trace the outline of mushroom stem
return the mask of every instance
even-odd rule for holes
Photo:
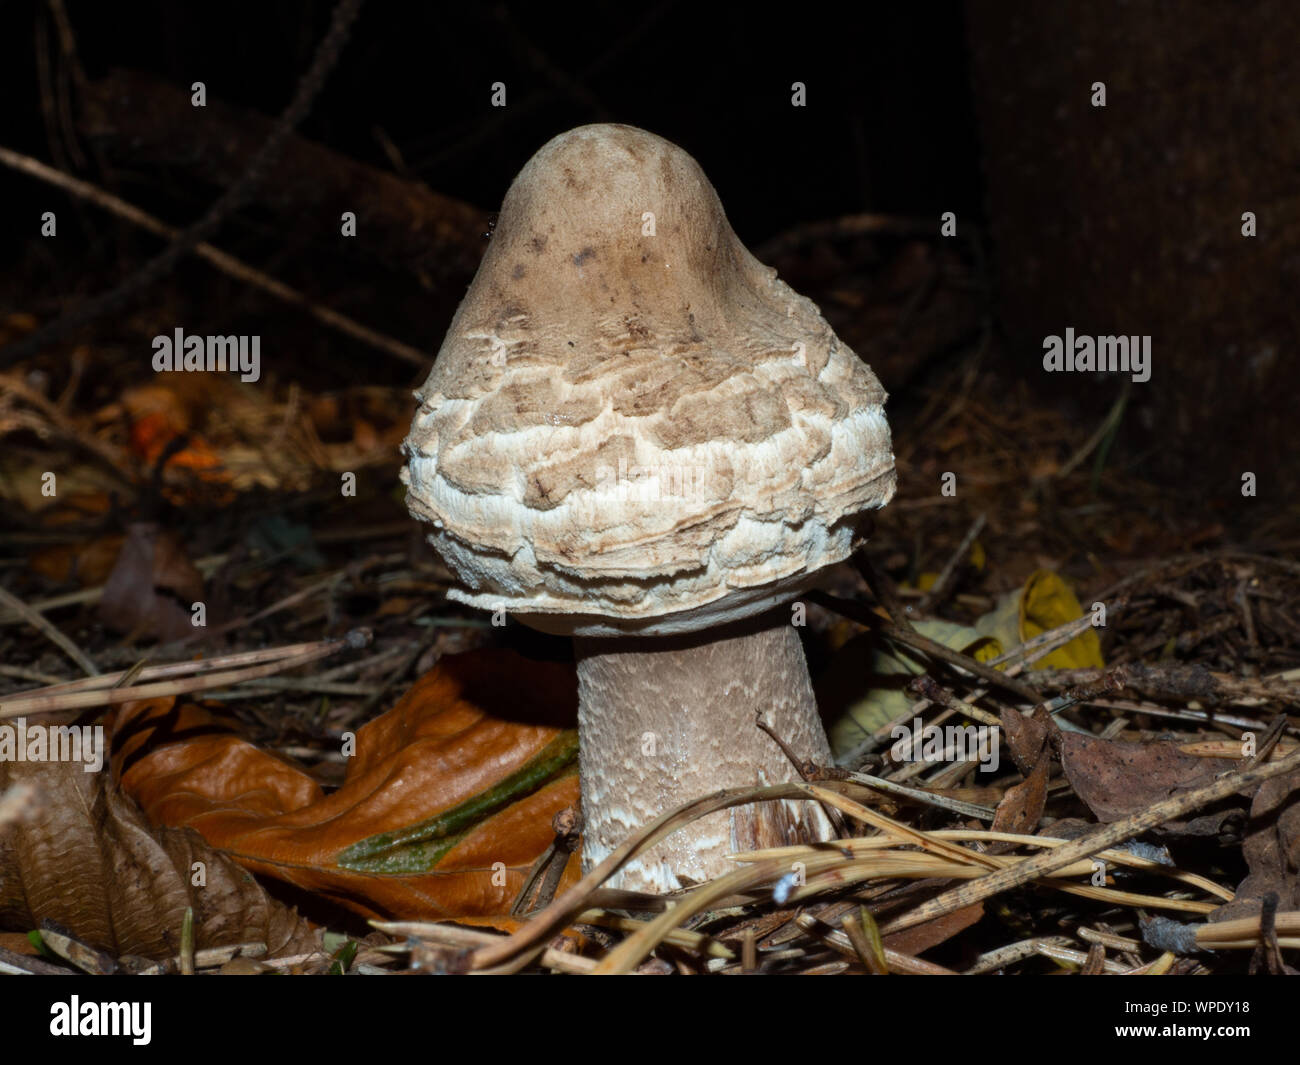
[[[768,618],[680,636],[576,638],[583,821],[583,865],[589,870],[635,830],[664,812],[719,789],[797,781],[800,773],[773,738],[756,725],[756,712],[798,758],[828,765],[830,754],[798,635],[789,623],[776,623]],[[660,893],[733,870],[727,853],[834,838],[832,826],[818,803],[782,800],[735,807],[699,818],[637,856],[608,885]]]

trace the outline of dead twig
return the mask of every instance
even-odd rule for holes
[[[298,83],[293,97],[239,178],[218,197],[200,219],[171,241],[169,246],[113,288],[78,304],[73,310],[0,350],[0,367],[7,367],[39,352],[77,328],[126,305],[134,297],[165,276],[195,247],[214,233],[227,218],[245,204],[281,152],[292,130],[303,120],[340,55],[364,0],[336,0],[330,26],[318,45],[311,64]]]
[[[194,254],[230,277],[256,288],[291,306],[299,308],[326,326],[413,365],[427,368],[431,361],[431,355],[360,323],[332,309],[314,302],[295,289],[205,242],[194,245]],[[0,146],[0,163],[59,188],[167,240],[177,240],[183,232],[110,193],[22,154]]]
[[[275,657],[267,664],[227,671],[213,671],[207,662],[175,664],[172,669],[187,666],[196,676],[157,683],[115,688],[81,686],[81,681],[0,699],[0,719],[31,714],[118,704],[145,699],[168,697],[226,686],[289,670],[344,650],[358,650],[367,645],[370,638],[369,630],[357,629],[340,638],[282,649],[269,649],[229,658]],[[112,675],[120,679],[132,671]]]
[[[99,670],[92,660],[69,638],[40,613],[0,586],[0,605],[6,606],[26,620],[71,658],[83,671],[92,676],[99,675]]]
[[[896,918],[883,931],[888,934],[919,924],[1009,890],[1134,837],[1165,822],[1300,767],[1299,749],[1290,757],[1245,771],[1235,770],[1206,785],[1156,803],[1141,812],[1096,829],[1061,847],[942,893],[908,913]]]

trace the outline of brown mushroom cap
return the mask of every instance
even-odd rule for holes
[[[590,125],[553,138],[524,166],[505,198],[492,241],[418,398],[421,405],[406,443],[408,507],[433,527],[429,539],[468,588],[452,596],[485,609],[503,608],[548,631],[594,635],[690,631],[764,610],[808,585],[816,571],[848,556],[856,518],[890,500],[896,483],[882,386],[866,365],[836,337],[813,303],[794,292],[749,253],[734,234],[712,187],[693,157],[657,136],[627,125]]]

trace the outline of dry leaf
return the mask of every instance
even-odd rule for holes
[[[977,922],[984,916],[983,902],[978,902],[885,937],[882,942],[886,948],[914,957],[946,941]]]
[[[1183,753],[1176,742],[1157,742],[1144,744],[1100,739],[1071,732],[1062,732],[1060,754],[1065,773],[1076,793],[1102,822],[1112,822],[1142,810],[1174,793],[1207,783],[1223,772],[1236,767],[1236,762],[1223,759],[1200,758]]]
[[[1002,730],[1016,766],[1024,776],[1028,776],[1041,760],[1048,748],[1051,736],[1060,733],[1050,715],[1042,714],[1026,716],[1011,708],[1005,708],[1000,715]]]
[[[189,605],[203,598],[202,576],[186,556],[174,535],[151,523],[134,523],[128,529],[128,534],[106,583],[100,604],[100,613],[106,625],[119,632],[139,632],[167,642],[193,635]]]
[[[1232,919],[1256,914],[1260,911],[1262,898],[1269,893],[1277,894],[1280,911],[1300,910],[1300,771],[1264,781],[1253,798],[1246,836],[1242,849],[1249,871],[1238,887],[1235,900],[1210,914],[1211,921]]]
[[[35,550],[29,557],[29,569],[57,584],[74,580],[84,587],[93,587],[107,582],[125,539],[120,536],[107,536],[76,544],[60,544]]]
[[[570,665],[533,662],[507,651],[487,650],[448,658],[419,680],[393,709],[359,729],[343,787],[327,796],[305,772],[225,731],[199,707],[136,706],[119,718],[115,746],[128,761],[121,775],[125,790],[139,799],[151,821],[190,826],[246,867],[332,898],[366,915],[425,919],[507,913],[534,862],[553,841],[552,816],[578,804],[576,732],[565,728],[576,716],[576,679]],[[563,885],[576,879],[578,862],[572,860]]]
[[[196,949],[256,941],[267,943],[270,955],[293,954],[319,949],[319,933],[293,911],[273,899],[236,864],[207,845],[196,833],[182,829],[150,829],[137,808],[103,772],[87,773],[81,761],[0,762],[0,788],[24,782],[37,788],[36,810],[25,819],[0,830],[0,927],[25,931],[51,919],[84,943],[117,956],[128,954],[159,960],[176,955],[185,909],[193,907]]]
[[[1045,808],[1051,759],[1044,753],[1023,782],[1009,788],[997,806],[991,829],[996,832],[1031,834],[1036,828]]]
[[[177,506],[200,500],[206,503],[233,501],[234,495],[229,489],[231,477],[218,453],[203,437],[192,431],[230,390],[229,382],[214,374],[179,375],[169,384],[148,384],[129,389],[121,396],[120,406],[130,420],[130,449],[149,467],[154,467],[177,438],[184,437],[184,444],[167,457],[162,483],[162,494]]]

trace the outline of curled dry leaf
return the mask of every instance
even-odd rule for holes
[[[1300,771],[1264,781],[1254,796],[1242,851],[1250,873],[1240,882],[1235,900],[1221,907],[1208,917],[1212,922],[1259,914],[1263,898],[1270,893],[1276,894],[1280,911],[1300,910]]]
[[[1033,833],[1045,809],[1051,760],[1044,754],[1029,772],[1024,781],[1008,788],[998,805],[992,827],[993,831],[1016,833]]]
[[[1012,708],[1003,709],[1000,716],[1003,732],[1015,763],[1022,775],[1028,776],[1044,757],[1050,758],[1050,744],[1053,737],[1059,737],[1060,731],[1049,715],[1037,713],[1027,717]]]
[[[328,796],[307,773],[223,729],[215,717],[195,706],[171,707],[167,701],[133,704],[118,720],[114,745],[124,789],[139,800],[151,821],[192,827],[243,866],[331,898],[365,915],[433,919],[455,916],[507,914],[531,867],[553,841],[553,815],[578,803],[577,737],[569,725],[576,717],[576,680],[571,666],[529,661],[509,651],[488,650],[447,658],[417,682],[390,711],[359,729],[343,786]],[[559,890],[578,879],[578,861],[570,860]]]
[[[319,933],[295,912],[274,899],[230,859],[213,849],[191,830],[148,827],[136,806],[104,772],[88,773],[80,761],[18,762],[0,762],[0,790],[29,785],[36,793],[33,810],[23,819],[0,828],[0,927],[27,931],[50,919],[88,945],[116,956],[129,954],[159,960],[177,955],[185,908],[193,907],[196,949],[263,941],[272,957],[320,950]]]
[[[1069,584],[1052,570],[1040,569],[1031,574],[1022,588],[1002,596],[996,609],[984,615],[974,623],[980,633],[996,638],[1004,649],[1010,650],[1061,625],[1083,616],[1083,609]],[[1089,628],[1036,662],[1033,669],[1101,668],[1105,665],[1096,628]]]

